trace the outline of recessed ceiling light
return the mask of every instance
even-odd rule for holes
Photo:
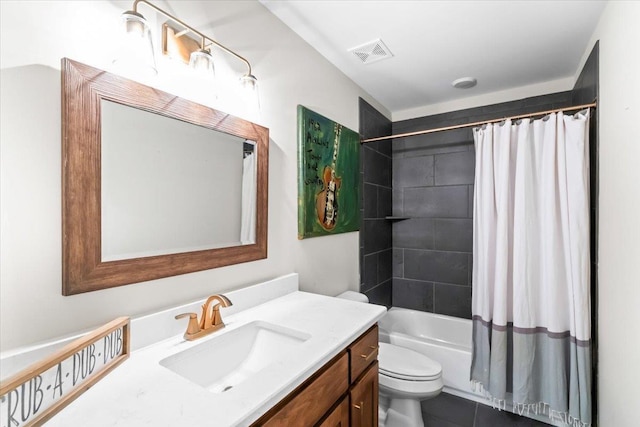
[[[452,86],[459,89],[468,89],[474,87],[477,83],[477,79],[472,77],[464,77],[457,79],[452,82]]]

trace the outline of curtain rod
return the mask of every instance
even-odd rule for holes
[[[451,130],[478,126],[486,124],[529,117],[534,116],[545,115],[558,112],[579,110],[587,108],[596,108],[598,102],[592,102],[594,103],[580,105],[576,106],[556,109],[519,115],[510,117],[464,124],[424,130],[387,136],[364,139],[360,140],[361,144],[366,143],[390,139],[433,133],[441,131]]]

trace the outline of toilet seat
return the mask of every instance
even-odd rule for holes
[[[434,381],[440,379],[442,374],[442,366],[437,362],[420,353],[407,348],[397,346],[387,343],[379,343],[379,352],[378,356],[379,364],[379,371],[381,375],[401,380],[412,381]]]

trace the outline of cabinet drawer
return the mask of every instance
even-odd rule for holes
[[[292,392],[288,397],[283,400],[284,404],[276,408],[275,411],[266,416],[266,421],[259,420],[255,425],[273,427],[310,426],[316,424],[321,418],[349,388],[348,377],[348,354],[344,353],[339,356],[318,374],[313,376],[300,387]]]
[[[378,326],[376,324],[371,328],[349,347],[350,361],[350,382],[355,381],[369,365],[377,359],[378,351]]]

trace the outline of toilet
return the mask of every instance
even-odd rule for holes
[[[379,343],[379,352],[378,356],[379,368],[379,427],[424,427],[420,401],[436,397],[443,389],[442,368],[440,364],[424,355],[413,350],[388,343]],[[339,298],[362,302],[369,302],[367,296],[358,292],[348,291],[337,296]]]

